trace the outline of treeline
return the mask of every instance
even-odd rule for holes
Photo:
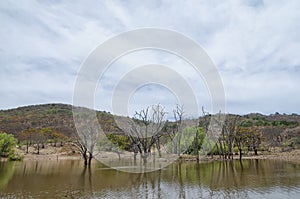
[[[61,133],[58,132],[49,128],[35,129],[37,128],[28,128],[30,129],[23,130],[19,135],[19,144],[23,144],[26,145],[26,153],[28,153],[29,146],[33,146],[37,149],[36,154],[39,154],[41,148],[45,148],[45,144],[49,143],[50,144],[54,146],[58,146],[58,143],[61,147],[65,141],[66,142],[70,141],[70,138]]]
[[[136,153],[136,154],[140,153],[142,157],[146,160],[151,151],[157,151],[160,157],[160,148],[165,148],[168,153],[177,154],[179,155],[184,154],[194,155],[198,160],[200,155],[217,155],[224,159],[228,159],[233,158],[233,155],[240,155],[241,159],[243,154],[251,152],[255,155],[258,155],[258,151],[265,150],[263,145],[265,140],[259,128],[244,127],[237,117],[233,118],[227,116],[222,129],[218,138],[214,141],[208,138],[208,128],[209,122],[205,123],[201,122],[194,126],[186,126],[184,121],[166,122],[161,130],[152,136],[145,137],[139,136],[142,132],[137,132],[135,137],[125,134],[121,135],[109,134],[107,136],[114,145],[107,144],[107,142],[102,142],[103,146],[108,146],[104,149],[108,151],[113,151],[113,147],[117,146],[121,149],[128,150]],[[210,120],[210,116],[206,116],[208,121]]]
[[[203,111],[203,115],[197,119],[189,120],[185,117],[185,111],[183,106],[178,105],[173,109],[174,121],[167,121],[165,117],[166,113],[164,109],[161,105],[155,105],[136,112],[133,118],[115,116],[107,112],[96,112],[97,116],[97,121],[90,120],[87,114],[81,118],[83,122],[82,128],[89,131],[81,134],[76,132],[72,112],[72,107],[68,105],[56,104],[44,105],[32,106],[4,111],[0,111],[0,131],[15,135],[15,144],[26,146],[26,153],[29,153],[28,148],[31,146],[35,148],[35,153],[39,154],[41,148],[45,148],[47,143],[53,146],[61,145],[68,143],[75,147],[82,156],[85,163],[89,165],[97,150],[116,152],[120,158],[122,150],[129,151],[133,153],[135,160],[140,153],[141,159],[146,163],[152,152],[156,152],[159,158],[163,152],[171,154],[189,154],[199,158],[199,155],[217,155],[225,159],[231,159],[236,153],[241,159],[243,154],[252,153],[255,155],[260,151],[269,151],[276,147],[282,147],[285,149],[297,148],[300,143],[299,116],[294,114],[290,115],[275,114],[270,116],[264,116],[260,114],[250,114],[243,116],[228,114],[224,117],[226,119],[219,124],[220,127],[218,136],[213,140],[208,137],[212,133],[209,125],[213,117],[219,117],[216,115],[212,115]],[[93,123],[99,123],[105,135],[105,140],[101,135]],[[128,125],[121,129],[115,121],[116,117]],[[8,153],[2,151],[1,156],[9,156]],[[83,109],[87,112],[93,110]]]
[[[284,120],[280,121],[271,121],[269,120],[265,117],[254,117],[252,121],[250,120],[245,120],[242,125],[242,126],[246,127],[259,126],[273,126],[277,127],[281,126],[288,127],[294,127],[298,126],[298,122],[296,121],[288,121]]]

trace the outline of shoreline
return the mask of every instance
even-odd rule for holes
[[[82,158],[80,154],[74,153],[62,153],[58,151],[55,153],[45,153],[37,154],[31,153],[27,154],[23,153],[18,153],[18,154],[23,156],[24,157],[23,161],[50,161],[73,160],[82,160]],[[296,149],[289,152],[283,152],[269,153],[267,154],[261,153],[257,155],[243,155],[242,160],[254,160],[252,159],[265,160],[267,159],[272,160],[277,160],[290,162],[299,163],[300,165],[300,149]],[[199,162],[201,163],[217,161],[229,161],[232,159],[225,159],[217,155],[212,156],[199,156]],[[185,155],[183,155],[179,156],[178,161],[187,162],[195,162],[197,161],[196,156],[183,154]],[[239,160],[239,155],[234,155],[232,160]],[[7,161],[9,160],[5,158],[1,158],[0,161]],[[109,151],[107,154],[109,158]]]
[[[295,149],[289,152],[284,152],[266,153],[268,154],[261,153],[257,155],[244,155],[242,156],[242,160],[256,160],[254,159],[263,160],[274,160],[291,162],[298,163],[300,164],[300,149]],[[200,162],[204,162],[223,161],[228,161],[232,160],[232,159],[223,159],[225,158],[218,156],[220,155],[213,155],[213,157],[211,156],[200,156],[199,161]],[[189,155],[182,155],[180,158],[181,160],[186,161],[197,161],[195,156]],[[239,155],[235,155],[233,156],[233,160],[240,160],[239,159]]]

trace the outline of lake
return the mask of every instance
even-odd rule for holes
[[[65,161],[0,162],[0,197],[3,198],[221,198],[281,198],[300,198],[300,165],[281,161],[265,160],[221,161],[198,164],[194,162],[174,163],[163,169],[155,172],[136,174],[138,173],[126,173],[108,168],[102,164],[96,162],[89,168],[84,167],[82,161],[76,160],[63,160]]]

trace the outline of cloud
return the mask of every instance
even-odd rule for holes
[[[0,1],[0,77],[1,109],[11,108],[27,104],[55,102],[71,103],[74,83],[81,64],[92,50],[107,39],[125,31],[143,27],[153,27],[171,29],[187,35],[204,47],[219,69],[225,88],[227,100],[227,111],[239,113],[258,111],[266,113],[281,112],[300,112],[298,94],[300,90],[299,84],[300,66],[300,11],[300,2],[296,0],[284,2],[267,0],[243,1],[231,0],[222,2],[214,0],[210,1],[150,1],[139,2],[135,1],[51,1]],[[152,61],[161,62],[171,65],[181,64],[180,62],[162,53],[139,58],[139,63]],[[102,88],[104,93],[111,93],[110,89],[114,86],[114,79],[124,72],[124,68],[115,67],[111,74],[106,75],[106,87]],[[197,79],[189,69],[183,70],[178,68],[191,84],[196,83]],[[117,66],[133,64],[137,58],[130,57],[122,61]],[[140,90],[146,93],[147,89]]]

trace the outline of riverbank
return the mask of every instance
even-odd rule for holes
[[[264,153],[262,152],[257,155],[252,154],[250,155],[244,155],[242,156],[242,160],[247,159],[258,159],[262,160],[267,159],[278,160],[287,161],[291,162],[300,163],[300,149],[296,149],[286,152],[266,152]],[[213,155],[215,156],[200,156],[199,159],[200,162],[215,161],[224,161],[224,159],[218,155]],[[196,156],[188,155],[182,155],[180,158],[181,160],[186,161],[197,161]],[[239,160],[239,155],[234,155],[233,158],[235,160]]]
[[[39,153],[38,155],[37,152],[36,148],[30,146],[28,149],[28,153],[26,153],[26,146],[18,147],[16,149],[16,153],[19,155],[24,157],[23,161],[32,161],[32,160],[36,161],[63,160],[72,160],[81,159],[81,157],[79,153],[75,152],[75,150],[73,146],[69,144],[65,144],[64,146],[54,146],[48,145],[44,147],[46,148],[40,148]]]
[[[24,157],[23,161],[47,161],[56,160],[54,161],[63,160],[78,160],[82,159],[81,155],[76,151],[72,145],[66,145],[57,147],[52,146],[48,146],[41,149],[38,155],[34,147],[29,147],[28,153],[25,152],[26,150],[25,146],[19,147],[16,148],[16,153],[19,155]],[[267,159],[280,160],[292,162],[300,163],[300,149],[296,149],[290,151],[282,152],[276,151],[278,152],[261,152],[257,155],[252,154],[248,155],[243,155],[242,159]],[[199,162],[223,161],[225,160],[217,154],[213,156],[199,156]],[[179,159],[181,161],[197,161],[196,156],[183,154]],[[106,153],[101,155],[108,158],[113,154],[109,152],[103,152]],[[239,155],[234,155],[232,159],[239,159]],[[129,157],[132,154],[129,152],[125,156]],[[116,156],[115,152],[113,156]],[[2,161],[6,160],[2,158]]]

